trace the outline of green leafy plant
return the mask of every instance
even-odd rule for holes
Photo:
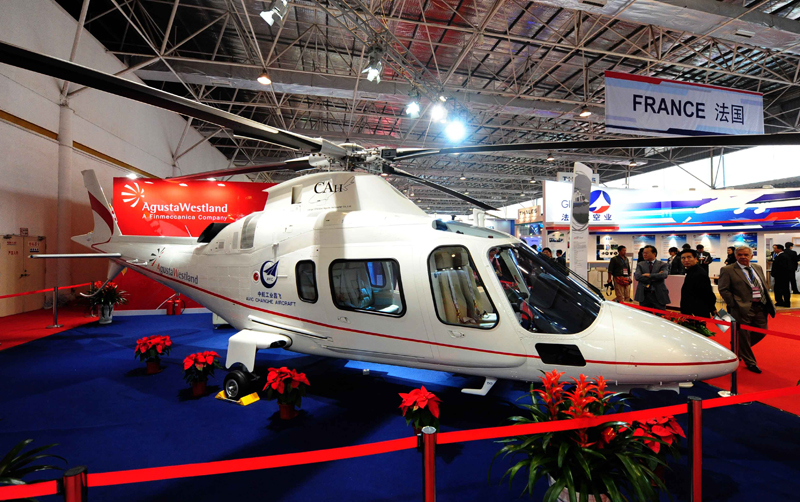
[[[118,285],[114,282],[110,282],[103,287],[103,282],[97,281],[90,285],[89,296],[87,297],[92,308],[99,305],[111,305],[126,304],[128,300],[125,298],[126,292],[119,289]]]
[[[22,451],[33,442],[33,439],[27,439],[15,445],[0,461],[0,485],[19,485],[28,484],[22,479],[28,475],[35,472],[50,470],[64,470],[56,465],[34,463],[47,458],[58,459],[66,463],[65,459],[59,456],[50,454],[41,453],[57,445],[53,444],[43,446],[31,449],[25,452]]]
[[[509,478],[509,485],[520,472],[526,472],[526,483],[522,493],[532,494],[534,486],[540,479],[549,477],[552,486],[545,492],[544,502],[555,502],[565,489],[571,502],[584,501],[591,495],[599,502],[603,495],[613,502],[622,502],[628,500],[623,493],[638,501],[655,501],[659,499],[658,491],[667,489],[653,470],[666,462],[649,445],[667,443],[657,434],[649,435],[645,431],[637,432],[626,422],[610,422],[594,427],[521,436],[497,441],[505,445],[494,457],[493,462],[500,456],[525,456],[506,471],[502,479]],[[508,419],[517,424],[524,424],[595,417],[618,412],[627,405],[624,398],[606,390],[606,381],[601,377],[590,383],[583,374],[571,384],[559,380],[563,374],[554,370],[542,377],[544,389],[535,389],[531,385],[531,405],[523,405],[530,413],[531,417],[515,416]]]

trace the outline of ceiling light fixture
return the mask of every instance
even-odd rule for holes
[[[548,162],[552,162],[556,159],[555,158],[552,154],[553,153],[549,153],[546,159]]]
[[[587,106],[584,106],[581,110],[579,114],[580,117],[584,118],[588,117],[592,115],[592,113]]]
[[[263,71],[262,72],[257,79],[257,82],[262,85],[270,85],[272,82],[265,70]]]
[[[279,20],[283,20],[288,14],[289,9],[288,4],[288,0],[274,0],[268,9],[264,8],[266,3],[262,2],[262,10],[259,14],[269,26],[273,26],[276,16]]]
[[[633,159],[631,159],[628,165],[628,167],[635,168],[633,167],[637,167],[637,162]]]
[[[445,107],[440,104],[435,104],[431,109],[431,120],[434,122],[442,122],[446,119],[447,115],[447,111]]]
[[[465,172],[464,174],[463,171],[459,179],[463,181],[464,180],[466,180]]]
[[[445,133],[450,141],[454,143],[459,143],[465,138],[467,131],[463,120],[457,117],[451,120],[448,124],[445,129]]]
[[[409,103],[406,107],[405,112],[409,117],[414,118],[418,117],[420,113],[420,104],[415,100]]]
[[[441,94],[438,98],[442,103],[446,102],[448,98],[446,96],[442,95]]]
[[[368,60],[368,65],[361,73],[367,73],[367,80],[371,82],[376,80],[376,83],[380,83],[380,78],[383,68],[382,58],[384,54],[384,48],[377,43],[369,49]]]

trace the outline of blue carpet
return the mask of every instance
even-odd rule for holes
[[[245,408],[213,399],[225,374],[221,371],[209,384],[208,396],[194,400],[182,379],[182,359],[189,353],[214,349],[224,357],[231,329],[212,329],[209,315],[178,316],[118,317],[111,326],[88,325],[0,352],[0,455],[22,439],[35,438],[35,444],[60,443],[52,452],[67,457],[71,465],[87,465],[92,473],[307,451],[406,437],[412,433],[398,411],[399,395],[423,384],[442,398],[442,429],[448,431],[503,425],[503,419],[517,413],[513,402],[528,389],[523,383],[500,381],[486,398],[461,394],[461,387],[480,387],[481,379],[436,372],[299,355],[283,351],[260,351],[257,360],[258,371],[284,364],[306,372],[312,385],[299,418],[290,422],[279,421],[275,402],[261,401]],[[253,500],[308,501],[404,501],[421,499],[421,457],[415,450],[363,458],[254,472],[92,489],[90,495],[93,501]],[[716,409],[705,412],[704,500],[754,501],[771,499],[797,500],[800,472],[800,418],[758,403]],[[508,463],[497,462],[489,484],[487,470],[498,445],[489,440],[440,447],[437,465],[438,501],[517,500],[523,486],[498,483]],[[136,338],[154,334],[170,334],[175,344],[171,356],[161,360],[165,370],[156,375],[145,376],[144,365],[132,357]],[[687,390],[678,395],[670,392],[636,392],[635,408],[646,408],[686,402]],[[685,456],[666,476],[674,501],[688,500],[688,469]],[[703,398],[716,397],[715,389],[701,383],[688,391]],[[532,498],[539,501],[546,487],[539,485]],[[686,427],[685,414],[678,421]]]

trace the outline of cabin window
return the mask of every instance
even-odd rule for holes
[[[254,244],[256,229],[260,213],[255,213],[246,217],[246,218],[243,224],[242,231],[240,249],[244,250],[253,248]]]
[[[441,322],[446,324],[486,329],[491,329],[497,325],[498,317],[496,310],[488,295],[468,250],[462,246],[439,247],[431,253],[428,262],[429,272],[436,313]]]
[[[315,265],[313,261],[306,260],[298,262],[296,266],[296,278],[298,295],[303,302],[315,303],[318,298],[318,294],[316,282],[316,278]]]
[[[399,266],[397,261],[389,259],[376,259],[374,260],[337,260],[332,263],[330,269],[330,280],[333,300],[336,307],[340,309],[401,317],[405,312]]]

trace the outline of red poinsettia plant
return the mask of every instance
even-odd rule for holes
[[[137,340],[137,345],[135,349],[135,357],[138,357],[140,361],[156,361],[160,359],[160,357],[168,355],[173,344],[170,337],[166,335],[154,335]]]
[[[266,384],[263,390],[267,392],[267,399],[277,399],[279,404],[292,405],[300,408],[303,396],[310,384],[305,374],[286,367],[279,368],[269,368]]]
[[[118,285],[113,281],[103,286],[103,281],[97,281],[90,285],[89,295],[91,296],[88,297],[92,307],[99,305],[114,305],[127,303],[126,292],[119,289]]]
[[[645,439],[645,445],[651,449],[654,453],[665,456],[667,450],[672,452],[673,456],[679,458],[679,451],[678,447],[679,437],[686,438],[685,434],[683,430],[675,420],[673,416],[667,416],[648,420],[644,422],[634,421],[632,425],[634,431],[633,435]],[[666,447],[662,449],[662,444]]]
[[[439,404],[441,400],[423,386],[419,389],[415,389],[408,393],[398,393],[402,400],[400,407],[408,425],[413,423],[414,430],[420,430],[426,426],[431,426],[439,430]]]
[[[495,456],[525,456],[504,473],[512,480],[521,470],[527,480],[525,490],[532,494],[534,485],[542,478],[549,478],[551,484],[543,500],[554,500],[564,492],[571,502],[575,502],[584,495],[593,495],[598,502],[603,496],[614,502],[627,500],[622,494],[627,493],[638,501],[659,500],[659,489],[666,490],[665,486],[654,471],[659,466],[667,466],[652,444],[666,444],[660,428],[633,427],[626,422],[609,422],[593,427],[520,436],[499,441],[505,445]],[[607,382],[601,377],[591,381],[583,374],[569,382],[560,380],[564,374],[555,370],[542,376],[542,389],[530,388],[531,405],[523,405],[532,417],[516,416],[509,418],[513,423],[522,424],[596,417],[620,412],[627,404],[621,394],[607,391]],[[676,433],[680,428],[673,429],[668,417],[664,423],[654,424],[661,426],[667,424]]]
[[[206,382],[209,378],[214,376],[214,370],[223,368],[220,362],[218,353],[211,351],[206,351],[198,353],[191,354],[184,359],[184,379],[188,384],[192,384],[200,382]]]

